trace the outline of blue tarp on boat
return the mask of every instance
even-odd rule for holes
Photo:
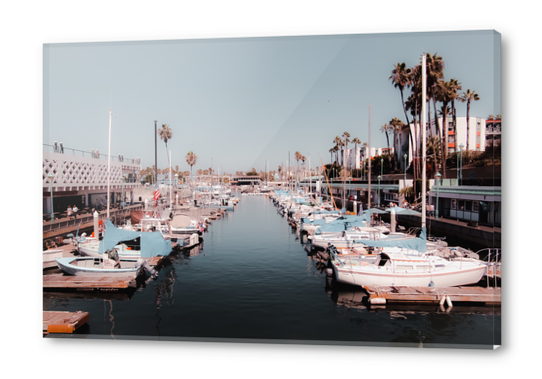
[[[413,238],[388,238],[384,240],[366,240],[355,242],[353,243],[358,243],[362,244],[366,246],[379,247],[399,247],[418,251],[419,252],[424,253],[427,251],[426,244],[426,231],[423,227],[419,237]]]
[[[122,242],[136,239],[136,238],[140,237],[140,247],[141,257],[151,257],[161,255],[168,255],[172,249],[170,241],[164,239],[164,238],[160,232],[148,232],[132,231],[120,229],[114,226],[108,218],[106,224],[106,231],[103,239],[100,243],[99,250],[100,255],[105,251],[112,248]]]
[[[328,233],[341,232],[349,229],[353,227],[365,227],[367,220],[365,216],[344,215],[330,222],[325,225],[319,227],[315,232],[315,234]]]

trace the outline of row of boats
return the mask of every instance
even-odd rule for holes
[[[478,254],[461,247],[451,247],[442,239],[428,238],[424,228],[407,232],[395,230],[394,214],[411,212],[397,206],[386,210],[369,209],[358,215],[347,214],[344,209],[340,210],[335,209],[332,204],[321,201],[317,196],[285,191],[275,191],[270,197],[280,212],[298,232],[308,240],[310,250],[324,251],[337,282],[358,286],[419,286],[450,287],[476,284],[486,275],[489,263],[480,259]],[[392,223],[387,225],[377,224],[373,221],[374,214],[392,212]]]
[[[79,229],[75,236],[69,235],[72,244],[78,255],[67,257],[55,257],[56,264],[65,273],[71,275],[108,275],[136,277],[142,275],[154,277],[158,274],[147,265],[147,259],[158,256],[166,256],[175,250],[192,248],[202,242],[210,221],[209,217],[202,216],[198,220],[185,213],[186,208],[176,209],[158,206],[148,211],[132,211],[130,219],[122,225],[116,226],[108,218],[90,237],[84,233],[79,236]],[[195,190],[194,201],[197,207],[208,208],[211,214],[215,213],[219,210],[232,211],[239,200],[230,195],[226,198],[221,194],[215,198],[211,196],[206,196],[205,200],[198,203],[197,199],[202,199]]]

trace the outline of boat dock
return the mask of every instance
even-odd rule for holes
[[[373,305],[382,305],[390,302],[407,303],[436,303],[442,305],[446,303],[449,307],[453,306],[453,302],[471,302],[500,305],[501,301],[501,287],[490,287],[486,288],[482,287],[467,286],[463,287],[437,287],[381,286],[363,286],[364,290],[369,294],[369,303]]]
[[[48,274],[43,276],[43,290],[64,290],[69,289],[79,291],[94,291],[105,292],[112,291],[127,290],[136,288],[137,283],[135,278],[124,275],[85,275],[75,276],[60,274]],[[149,267],[154,268],[162,263],[164,257],[158,256],[159,257],[145,258]]]
[[[46,335],[50,333],[72,333],[79,328],[88,322],[90,315],[88,312],[70,312],[48,311],[43,311],[43,334]]]

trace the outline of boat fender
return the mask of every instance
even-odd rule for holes
[[[370,304],[379,305],[385,305],[386,303],[386,299],[381,297],[377,297],[375,298],[371,298],[370,300]]]

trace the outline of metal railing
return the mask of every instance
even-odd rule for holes
[[[62,143],[55,142],[54,145],[44,144],[44,151],[48,151],[63,154],[68,154],[76,156],[88,157],[98,159],[108,159],[108,154],[99,153],[99,150],[86,151],[72,148],[64,147]],[[121,154],[117,156],[111,156],[111,160],[121,162],[125,162],[135,164],[140,164],[140,158],[126,158]]]

